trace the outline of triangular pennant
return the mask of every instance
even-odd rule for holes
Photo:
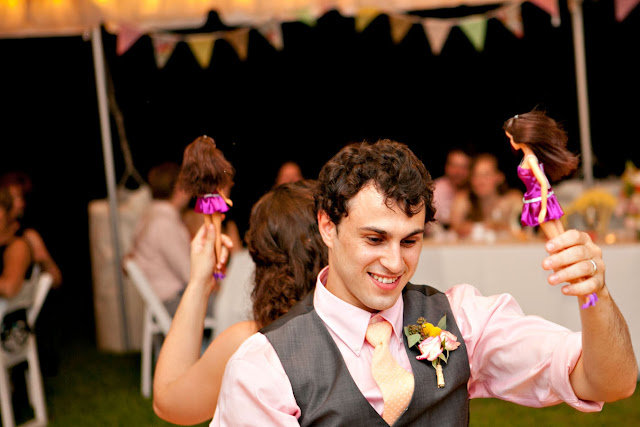
[[[541,9],[547,12],[551,17],[552,24],[556,27],[560,25],[560,16],[559,9],[558,0],[528,0],[532,3]]]
[[[157,67],[161,70],[166,64],[166,63],[172,54],[179,39],[177,36],[170,34],[166,34],[158,33],[151,36]]]
[[[381,14],[380,10],[373,8],[360,8],[357,12],[355,16],[355,28],[357,32],[362,32],[377,16]]]
[[[410,29],[413,23],[410,19],[403,15],[389,14],[389,20],[390,30],[393,43],[396,44],[400,43],[404,38]]]
[[[274,21],[270,21],[264,24],[263,24],[257,28],[258,30],[269,43],[277,50],[283,50],[283,41],[282,28],[280,23]]]
[[[116,51],[117,55],[122,55],[128,51],[143,34],[140,30],[126,24],[119,24],[119,28],[117,36],[116,45]]]
[[[516,4],[503,7],[498,10],[496,16],[508,30],[510,30],[516,37],[521,38],[524,36],[524,30],[522,18],[522,10],[520,4]]]
[[[432,53],[435,55],[439,55],[450,33],[452,26],[452,20],[445,19],[427,18],[422,21],[423,27],[431,48]]]
[[[484,48],[484,44],[486,35],[487,21],[486,17],[480,16],[476,16],[460,20],[459,26],[478,52],[482,51]]]
[[[235,50],[239,58],[243,61],[247,58],[248,52],[249,32],[249,28],[239,28],[241,29],[232,30],[225,33],[224,37],[231,45]]]
[[[628,15],[640,2],[640,0],[615,0],[614,6],[615,8],[615,17],[617,22],[622,22]]]
[[[186,36],[186,41],[190,48],[194,56],[202,68],[207,68],[209,65],[213,51],[213,48],[216,38],[214,34],[194,34]]]
[[[299,10],[298,10],[295,15],[296,16],[296,20],[305,24],[311,27],[316,25],[317,19],[313,14],[309,8],[304,8]]]

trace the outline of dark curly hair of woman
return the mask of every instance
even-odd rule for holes
[[[252,294],[254,320],[259,328],[266,326],[287,312],[297,302],[314,289],[318,273],[328,262],[327,249],[319,233],[313,203],[313,195],[318,183],[311,179],[281,185],[267,193],[253,206],[250,219],[250,226],[245,238],[251,256],[255,264],[255,282]]]
[[[425,166],[405,144],[383,138],[372,144],[367,142],[353,143],[346,146],[324,165],[319,175],[319,186],[315,201],[316,211],[325,211],[335,225],[339,225],[341,219],[348,215],[347,203],[366,185],[373,183],[378,191],[384,196],[387,207],[397,203],[409,218],[425,208],[425,223],[432,221],[435,214],[433,199],[434,182]]]

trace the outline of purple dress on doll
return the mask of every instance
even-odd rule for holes
[[[229,208],[224,199],[219,193],[215,192],[197,197],[195,207],[195,212],[204,214],[223,213],[227,212]],[[216,279],[223,279],[225,276],[225,274],[221,272],[215,272],[214,275]]]
[[[523,205],[521,219],[522,226],[535,226],[539,225],[538,217],[541,209],[541,190],[540,185],[532,170],[523,168],[519,165],[517,169],[518,176],[527,188],[523,198]],[[545,218],[545,222],[550,220],[562,218],[564,213],[559,203],[550,186],[548,184],[547,203],[547,212]],[[544,175],[544,164],[539,164],[540,168]]]
[[[212,214],[217,212],[222,213],[227,212],[229,208],[224,199],[221,195],[216,192],[212,193],[197,197],[195,208],[195,212],[199,213],[208,214]]]

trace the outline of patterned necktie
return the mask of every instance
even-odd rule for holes
[[[382,417],[390,426],[399,418],[409,405],[414,389],[414,378],[412,374],[399,365],[390,352],[389,343],[392,331],[391,324],[379,316],[374,316],[371,320],[366,333],[366,339],[374,348],[371,368],[374,379],[381,391],[384,404]]]

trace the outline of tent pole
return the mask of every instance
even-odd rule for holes
[[[101,27],[97,26],[92,29],[92,45],[99,111],[103,153],[109,204],[109,213],[114,254],[114,264],[116,281],[120,299],[122,334],[125,350],[130,348],[129,342],[125,301],[124,294],[124,283],[121,265],[121,251],[119,238],[118,211],[114,166],[109,114],[108,110],[104,58]]]
[[[583,0],[569,0],[568,5],[572,20],[572,24],[576,73],[576,79],[578,102],[580,133],[583,173],[584,177],[585,188],[589,188],[593,186],[593,167],[590,128],[589,108],[586,71],[584,35],[582,4]]]

